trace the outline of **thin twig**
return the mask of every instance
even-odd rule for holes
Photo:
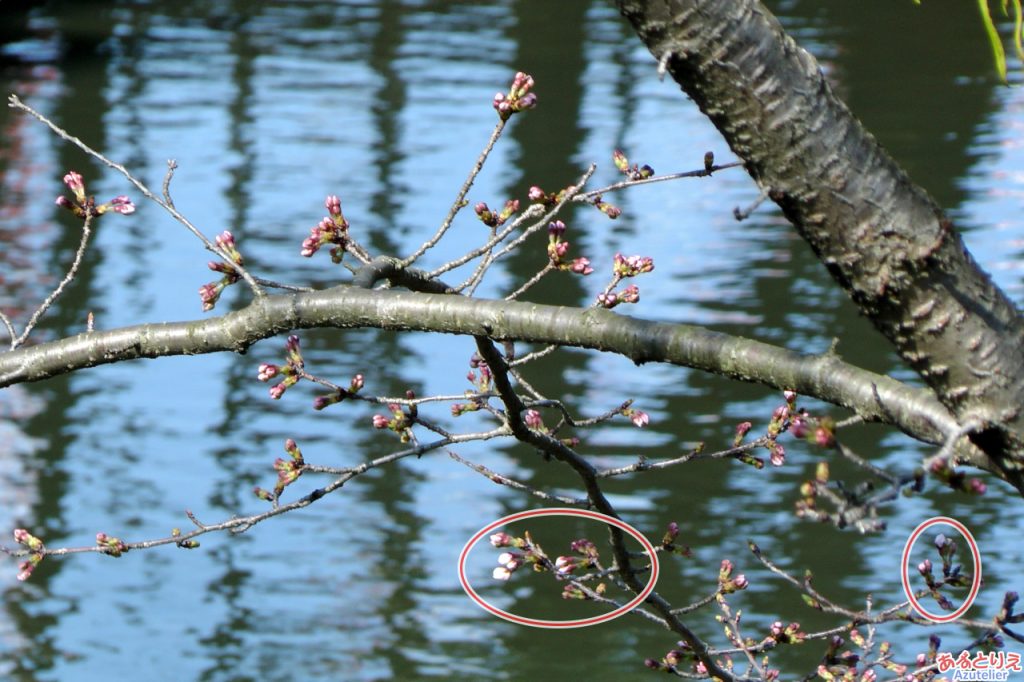
[[[535,218],[539,218],[544,215],[544,207],[540,204],[532,204],[510,223],[497,232],[485,243],[461,256],[446,263],[429,273],[430,278],[435,278],[476,258],[487,253],[524,223]],[[543,223],[543,217],[539,222]]]
[[[39,112],[22,102],[17,96],[12,94],[9,98],[9,106],[26,112],[50,128],[55,134],[78,147],[87,154],[120,173],[144,196],[163,208],[194,235],[201,240],[207,249],[232,266],[246,281],[257,297],[265,295],[263,290],[252,275],[242,266],[231,259],[229,255],[223,252],[183,215],[177,211],[172,202],[166,201],[157,196],[143,183],[132,175],[123,165],[111,160],[76,137],[70,134]]]
[[[174,173],[178,166],[175,159],[167,159],[167,169],[162,186],[163,197],[168,206],[174,206],[173,200],[170,194],[170,184],[173,178]]]
[[[465,198],[498,139],[499,139],[506,124],[506,119],[499,119],[484,148],[478,157],[466,180],[463,184],[447,215],[439,228],[432,237],[425,242],[415,251],[401,262],[401,267],[407,267],[411,265],[420,257],[440,241],[451,225],[459,210],[466,205]]]
[[[626,180],[576,195],[572,200],[578,202],[586,202],[601,194],[625,188],[692,177],[707,177],[720,170],[743,166],[742,162],[733,162],[731,163],[713,166],[709,169],[705,169],[655,176],[643,179],[633,180]]]
[[[675,458],[651,462],[643,457],[633,464],[612,469],[601,470],[597,473],[598,477],[604,478],[639,472],[659,470],[686,463],[695,459],[718,459],[733,458],[768,445],[772,440],[764,436],[753,441],[728,449],[711,453],[704,453],[701,445],[690,452]]]
[[[527,485],[502,474],[496,472],[480,464],[465,459],[448,449],[449,456],[456,461],[472,469],[497,484],[525,492],[547,502],[553,502],[587,509],[592,506],[589,500],[555,495]],[[501,435],[507,435],[506,431]]]
[[[11,321],[7,316],[7,315],[0,311],[0,322],[4,325],[11,340],[12,348],[16,338],[16,332],[14,327]]]
[[[15,340],[12,335],[11,351],[24,343],[41,318],[58,298],[62,295],[64,291],[74,278],[84,257],[91,234],[92,213],[87,211],[82,226],[82,235],[73,262],[65,276],[55,289],[43,302],[31,317],[21,335]]]

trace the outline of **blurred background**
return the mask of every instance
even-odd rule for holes
[[[651,57],[606,0],[559,2],[326,1],[4,0],[0,5],[0,85],[158,188],[170,157],[180,165],[171,188],[178,208],[209,235],[231,229],[250,268],[268,278],[323,287],[348,278],[324,253],[303,260],[298,246],[323,214],[324,195],[339,194],[353,234],[376,252],[406,255],[437,228],[495,122],[491,99],[521,69],[535,77],[539,108],[515,119],[468,197],[497,207],[536,184],[550,191],[569,185],[595,161],[594,187],[615,181],[613,148],[663,173],[698,169],[707,150],[721,163],[733,158],[717,133],[672,82],[659,82]],[[206,536],[195,552],[166,548],[112,558],[95,555],[45,560],[28,583],[16,582],[17,561],[0,560],[0,677],[13,680],[110,680],[126,674],[149,680],[619,679],[644,673],[643,658],[662,656],[676,640],[638,617],[561,633],[499,622],[470,602],[459,588],[455,561],[467,538],[492,519],[537,505],[438,453],[368,473],[312,507],[234,537]],[[126,363],[0,391],[0,530],[26,527],[52,547],[90,545],[99,531],[135,542],[187,527],[186,508],[208,523],[264,509],[250,488],[274,485],[273,460],[293,436],[311,463],[346,466],[392,451],[398,444],[369,426],[374,409],[347,403],[314,413],[310,386],[302,384],[274,402],[256,379],[256,366],[283,358],[283,338],[262,342],[245,356],[217,355]],[[1024,230],[1024,94],[999,84],[976,8],[953,0],[828,2],[768,2],[803,46],[815,54],[852,110],[958,223],[973,254],[1019,304]],[[756,566],[745,545],[750,538],[791,571],[813,570],[823,593],[856,609],[870,592],[878,605],[901,601],[899,554],[915,525],[936,514],[952,514],[971,527],[982,549],[986,583],[970,615],[990,617],[1007,589],[1021,589],[1018,498],[994,479],[980,500],[937,489],[886,510],[887,533],[866,537],[800,521],[792,515],[799,487],[823,455],[786,439],[787,464],[758,471],[733,462],[704,463],[610,482],[606,488],[626,520],[655,540],[674,519],[695,556],[664,562],[658,590],[681,605],[714,591],[719,560],[732,559],[752,586],[734,599],[749,636],[762,637],[773,619],[798,620],[808,632],[838,624],[804,606],[796,593]],[[589,257],[598,271],[588,278],[555,275],[529,293],[529,300],[586,306],[605,283],[614,253],[654,255],[657,270],[637,280],[643,299],[627,315],[702,325],[807,352],[822,352],[836,336],[845,360],[913,382],[913,378],[835,286],[804,244],[770,205],[738,224],[731,211],[754,201],[758,190],[741,171],[657,185],[605,196],[625,212],[614,222],[590,207],[566,217],[574,255]],[[81,332],[91,310],[98,328],[201,317],[198,287],[214,278],[200,243],[123,180],[21,113],[0,108],[0,306],[20,327],[71,262],[80,235],[75,221],[52,204],[68,169],[80,171],[97,199],[132,194],[140,210],[100,221],[81,274],[34,336],[39,341]],[[632,363],[598,353],[567,351],[550,356],[526,373],[539,389],[592,416],[633,397],[652,425],[640,431],[624,420],[584,433],[581,451],[602,466],[680,454],[702,440],[715,450],[728,444],[739,420],[763,429],[781,395],[680,368]],[[307,367],[342,384],[361,371],[372,394],[461,394],[473,342],[463,338],[363,331],[302,333]],[[575,478],[523,447],[492,441],[458,451],[502,473],[567,494],[580,494]],[[872,426],[845,431],[844,440],[878,466],[907,472],[927,450],[888,429]],[[479,294],[504,296],[545,264],[543,236],[493,270]],[[516,576],[510,585],[485,587],[496,605],[517,612],[558,598],[560,587],[539,577]],[[936,631],[949,651],[971,640],[963,630],[887,627],[878,637],[893,640],[898,659],[909,663]],[[483,239],[486,231],[467,210],[425,265],[437,265]],[[823,646],[779,651],[777,661],[789,674],[814,669]],[[603,533],[566,522],[543,529],[549,551],[574,533]],[[706,613],[690,623],[717,644],[720,627]],[[479,428],[471,415],[454,421],[440,405],[433,416],[455,428]],[[243,287],[232,287],[218,311],[247,304]],[[493,559],[480,547],[475,555],[482,581]],[[309,477],[287,491],[292,498],[321,483]],[[862,476],[834,461],[836,476]],[[1020,64],[1012,62],[1010,81],[1021,84]]]

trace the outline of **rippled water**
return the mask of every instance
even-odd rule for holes
[[[346,277],[323,256],[302,260],[298,245],[322,214],[323,196],[338,193],[355,234],[375,251],[406,253],[435,231],[495,122],[489,99],[521,68],[535,75],[541,106],[511,126],[468,198],[496,205],[536,184],[550,190],[569,184],[596,161],[595,187],[617,179],[609,157],[615,147],[662,172],[698,169],[705,151],[731,159],[719,136],[671,83],[658,81],[649,56],[613,10],[602,2],[261,2],[54,2],[25,11],[3,2],[2,85],[158,188],[170,157],[179,163],[172,187],[177,207],[209,235],[231,228],[253,268],[266,278],[325,286]],[[619,679],[642,674],[642,658],[664,654],[674,640],[635,617],[572,633],[530,630],[494,620],[463,597],[454,568],[464,541],[485,522],[534,503],[437,454],[369,473],[311,507],[236,537],[206,536],[197,551],[160,549],[124,556],[47,559],[28,583],[16,583],[14,560],[1,567],[0,675],[19,680],[107,680],[130,671],[145,679]],[[395,443],[368,427],[371,410],[352,404],[313,413],[311,389],[300,385],[276,403],[254,379],[258,363],[280,359],[283,341],[274,339],[243,355],[172,358],[99,368],[0,394],[0,528],[29,527],[51,546],[89,544],[98,530],[136,541],[188,526],[186,508],[208,523],[264,508],[249,489],[274,483],[271,465],[286,437],[298,439],[308,461],[344,467],[390,451]],[[975,11],[863,0],[855,3],[775,2],[783,22],[818,58],[854,111],[960,224],[975,255],[1018,302],[1024,297],[1020,273],[1024,196],[1021,89],[997,87]],[[866,538],[798,522],[790,509],[819,456],[793,445],[786,468],[757,472],[732,464],[704,464],[616,482],[607,489],[630,522],[656,539],[669,520],[678,520],[695,558],[667,563],[658,588],[681,603],[713,590],[719,559],[732,557],[754,583],[740,602],[755,633],[776,616],[818,629],[833,625],[752,565],[745,541],[751,537],[790,569],[814,569],[821,589],[854,607],[871,591],[881,604],[900,599],[898,551],[916,523],[941,511],[966,519],[983,547],[987,583],[975,613],[989,615],[1016,580],[1018,523],[1007,520],[1004,505],[1018,503],[999,485],[980,502],[934,490],[887,512],[888,534]],[[574,252],[604,264],[617,252],[654,254],[657,269],[641,281],[640,317],[700,324],[816,353],[837,337],[846,360],[909,378],[775,210],[765,206],[741,224],[731,214],[758,194],[750,179],[732,170],[710,179],[652,185],[613,197],[625,214],[613,223],[589,208],[567,218]],[[593,415],[633,396],[653,420],[647,431],[620,422],[590,431],[585,452],[602,465],[677,454],[699,440],[722,447],[741,419],[763,424],[779,399],[766,391],[671,367],[643,366],[599,354],[568,352],[546,361],[529,376],[537,388]],[[153,205],[141,205],[135,216],[104,218],[80,278],[39,333],[41,339],[79,332],[91,310],[99,328],[200,317],[197,287],[211,278],[201,244]],[[35,302],[61,277],[77,243],[76,227],[51,205],[66,169],[81,170],[98,198],[133,192],[120,177],[57,140],[26,117],[0,111],[0,307],[23,324]],[[473,344],[461,338],[334,331],[302,334],[308,366],[340,382],[361,371],[374,393],[460,394]],[[578,495],[574,480],[525,450],[491,442],[459,450],[502,473]],[[910,468],[924,450],[882,428],[852,431],[849,443],[881,466]],[[508,260],[480,289],[485,296],[505,295],[545,263],[543,239]],[[532,291],[533,300],[582,305],[600,290],[595,277],[554,279]],[[424,265],[435,266],[482,238],[480,225],[466,214]],[[500,600],[507,609],[536,600],[541,583],[524,579]],[[924,648],[922,631],[890,629],[905,659]],[[818,649],[779,660],[807,668]],[[219,307],[242,307],[244,292],[230,291]],[[719,630],[709,619],[693,621],[710,638]]]

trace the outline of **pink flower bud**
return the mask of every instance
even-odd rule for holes
[[[786,455],[784,447],[781,444],[775,443],[771,448],[770,460],[773,466],[781,466],[784,464]]]
[[[621,150],[615,150],[613,153],[613,162],[615,166],[620,172],[624,172],[628,171],[629,167],[628,159]]]
[[[635,285],[629,285],[619,293],[619,299],[621,302],[634,304],[640,301],[640,297],[639,288]]]
[[[614,220],[620,216],[622,212],[620,208],[611,204],[603,203],[600,208],[602,212],[606,214],[609,218]]]
[[[120,195],[112,199],[108,204],[110,209],[122,215],[128,215],[134,213],[136,208],[130,198],[124,195]]]
[[[375,429],[383,429],[388,427],[390,423],[390,419],[383,415],[379,414],[375,414],[372,419],[372,423]]]
[[[222,248],[229,249],[235,246],[235,239],[230,231],[225,230],[221,234],[216,236],[215,239],[216,244]]]
[[[81,175],[74,171],[69,171],[63,178],[64,182],[72,192],[80,204],[84,204],[86,200],[86,194],[83,179]]]
[[[540,414],[537,410],[529,409],[524,412],[524,421],[527,426],[532,429],[540,429],[543,425],[542,419]]]
[[[328,195],[325,200],[325,207],[332,216],[341,216],[341,206],[339,197],[335,195]]]
[[[582,275],[589,275],[594,271],[592,267],[590,267],[590,260],[584,257],[574,259],[569,269],[574,273]]]
[[[495,547],[505,547],[510,545],[512,541],[512,537],[508,534],[504,532],[501,532],[490,535],[489,540],[490,544]]]

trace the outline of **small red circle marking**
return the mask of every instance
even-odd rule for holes
[[[482,608],[496,616],[514,623],[541,628],[573,628],[584,627],[610,621],[630,611],[644,601],[655,588],[660,568],[658,558],[654,547],[648,539],[636,529],[621,520],[598,512],[569,508],[543,508],[519,512],[499,519],[487,525],[471,537],[460,554],[458,564],[458,572],[461,585],[469,597]],[[588,618],[562,621],[530,618],[510,613],[491,604],[481,597],[473,588],[466,575],[465,567],[471,549],[489,532],[506,524],[525,519],[544,516],[575,516],[592,520],[597,520],[617,527],[626,532],[639,542],[647,553],[651,563],[650,577],[644,589],[629,602],[608,613]]]
[[[931,621],[941,623],[954,621],[965,613],[973,603],[979,592],[982,578],[982,563],[980,551],[974,537],[966,527],[959,521],[950,517],[938,516],[929,519],[918,525],[906,542],[901,559],[901,575],[903,588],[906,596],[914,609],[922,616]],[[930,612],[924,608],[915,596],[910,583],[909,570],[909,559],[913,546],[922,533],[929,528],[936,525],[946,525],[953,528],[966,539],[970,549],[974,566],[974,573],[970,592],[961,606],[953,613],[937,615]]]

